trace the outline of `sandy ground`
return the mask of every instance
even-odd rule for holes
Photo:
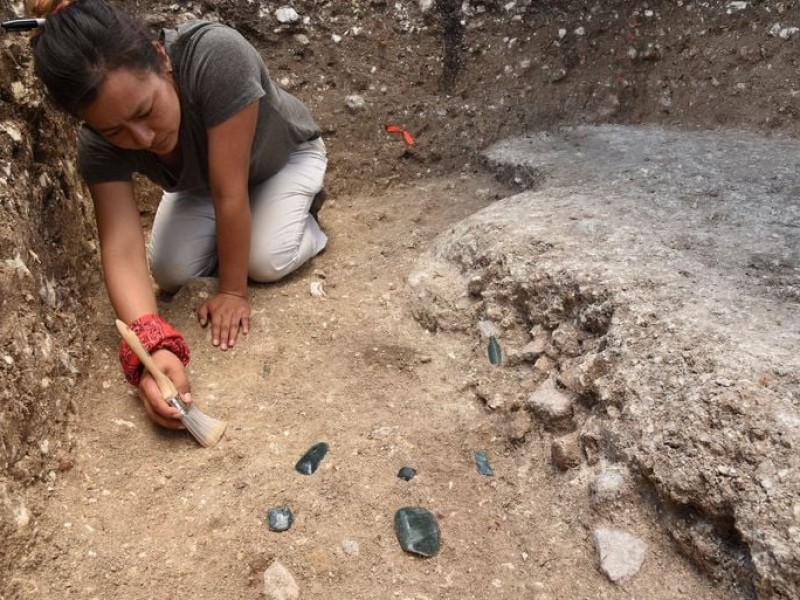
[[[194,353],[191,369],[195,396],[211,415],[230,422],[225,437],[214,449],[201,449],[187,434],[163,432],[151,426],[119,373],[115,358],[116,338],[110,308],[102,301],[88,317],[98,322],[97,353],[84,387],[74,466],[52,484],[48,511],[38,520],[40,542],[18,573],[15,587],[22,598],[261,598],[263,570],[277,559],[295,576],[302,598],[494,598],[585,598],[710,599],[733,597],[698,575],[674,550],[669,540],[645,517],[634,531],[650,544],[641,573],[621,587],[611,583],[599,572],[584,500],[575,501],[575,488],[586,489],[579,472],[557,476],[550,463],[549,448],[530,423],[504,423],[466,390],[465,382],[477,373],[494,378],[500,389],[513,372],[489,365],[481,340],[426,332],[411,316],[405,279],[415,260],[438,232],[507,193],[493,180],[472,175],[398,185],[350,198],[333,197],[321,216],[333,242],[325,253],[282,283],[252,288],[253,330],[248,338],[227,354],[213,349],[191,314],[212,281],[196,281],[163,307],[165,314],[186,333]],[[402,552],[393,530],[393,513],[402,506],[423,506],[436,513],[443,533],[441,554],[423,560]],[[332,446],[317,473],[304,477],[292,469],[297,459],[319,440]],[[286,533],[272,533],[264,523],[267,509],[286,505],[294,511],[295,525]],[[492,478],[478,474],[472,455],[485,448],[496,473]],[[395,477],[399,467],[416,467],[419,475],[408,483]],[[315,281],[323,281],[326,297],[312,297],[308,287]],[[522,442],[510,443],[509,426],[527,432]]]

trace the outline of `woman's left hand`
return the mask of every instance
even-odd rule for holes
[[[250,308],[247,299],[230,293],[220,292],[202,304],[198,310],[198,317],[200,325],[204,327],[211,323],[212,344],[219,347],[223,351],[235,345],[240,327],[243,334],[247,335],[249,331]]]

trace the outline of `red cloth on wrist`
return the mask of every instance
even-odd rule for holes
[[[157,313],[142,315],[128,326],[137,336],[146,350],[151,354],[157,350],[162,349],[168,350],[177,356],[185,367],[189,363],[190,357],[190,351],[182,335]],[[138,386],[143,372],[143,366],[138,358],[123,339],[120,344],[119,356],[125,378],[131,385]]]

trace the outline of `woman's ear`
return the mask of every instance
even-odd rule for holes
[[[168,74],[172,73],[172,68],[171,61],[162,42],[158,41],[153,41],[152,44],[155,49],[161,60],[164,73]]]

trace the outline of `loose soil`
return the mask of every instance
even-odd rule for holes
[[[465,385],[474,374],[494,375],[498,393],[524,389],[524,383],[490,365],[482,341],[427,333],[410,317],[403,279],[420,251],[438,231],[489,203],[502,189],[486,178],[458,177],[396,187],[379,195],[358,195],[325,208],[324,223],[333,236],[331,247],[306,268],[281,284],[253,287],[254,328],[248,338],[227,354],[214,350],[191,314],[214,282],[196,281],[163,307],[165,314],[186,334],[195,353],[191,366],[194,394],[210,415],[230,421],[224,440],[213,449],[201,450],[187,434],[165,432],[147,424],[136,398],[119,379],[113,350],[117,337],[108,317],[102,321],[94,373],[80,393],[88,400],[76,443],[75,466],[54,484],[47,514],[39,522],[44,535],[18,585],[23,597],[134,598],[260,598],[262,572],[276,558],[294,574],[305,598],[628,598],[729,598],[698,574],[672,549],[668,538],[643,520],[636,525],[652,548],[642,573],[625,588],[613,586],[597,570],[586,499],[573,496],[587,485],[578,474],[557,475],[551,466],[548,447],[531,425],[496,419]],[[427,560],[402,553],[393,531],[393,512],[404,506],[426,506],[439,517],[444,546],[439,557]],[[306,449],[322,440],[332,447],[316,474],[302,477],[292,467]],[[287,533],[271,533],[265,523],[267,509],[286,505],[292,509],[297,521]],[[477,449],[486,449],[496,474],[491,478],[478,474],[472,457]],[[419,470],[409,483],[395,477],[406,464]],[[323,281],[326,297],[313,297],[308,291],[313,281]],[[346,539],[358,543],[358,556],[343,552]]]
[[[276,558],[295,575],[304,598],[731,598],[738,591],[709,582],[675,551],[647,501],[620,509],[650,548],[642,572],[623,586],[614,586],[598,572],[582,472],[555,473],[544,440],[531,420],[495,414],[466,390],[476,372],[496,382],[498,394],[517,394],[528,384],[513,371],[490,367],[481,338],[428,334],[411,316],[404,278],[437,232],[513,191],[481,171],[479,151],[504,136],[570,122],[652,122],[687,127],[735,126],[795,133],[799,111],[793,88],[795,41],[766,33],[778,21],[789,24],[799,15],[791,2],[764,2],[732,14],[726,2],[677,2],[665,7],[619,1],[586,6],[583,2],[468,5],[463,32],[443,15],[456,4],[442,1],[424,15],[416,3],[295,3],[308,25],[281,26],[273,17],[277,4],[262,18],[252,3],[231,1],[164,6],[149,2],[128,3],[155,27],[186,18],[185,10],[237,26],[262,51],[275,79],[308,103],[324,128],[331,159],[322,223],[332,240],[326,252],[281,284],[252,287],[253,332],[231,352],[214,351],[192,314],[213,283],[196,281],[174,298],[162,298],[163,312],[186,334],[194,353],[191,369],[195,397],[215,416],[230,422],[225,438],[215,449],[202,450],[187,436],[152,428],[118,372],[112,312],[102,292],[86,300],[85,326],[97,332],[75,396],[79,417],[70,427],[64,468],[41,486],[46,503],[34,511],[37,543],[20,557],[3,593],[9,598],[259,598],[263,570]],[[441,556],[427,561],[401,552],[391,527],[395,509],[413,504],[435,511],[444,534]],[[332,446],[318,473],[304,478],[292,466],[306,448],[321,440]],[[267,508],[290,506],[297,518],[289,533],[271,533],[264,522]],[[496,473],[492,479],[478,475],[472,458],[476,449],[486,449]],[[142,222],[148,227],[159,193],[142,184]],[[414,149],[382,130],[388,123],[400,124],[418,138]],[[406,464],[420,473],[407,484],[395,475]],[[308,291],[311,282],[322,282],[327,295],[315,298]],[[347,108],[346,96],[362,95],[364,109]],[[358,553],[345,553],[346,539],[358,542]]]

